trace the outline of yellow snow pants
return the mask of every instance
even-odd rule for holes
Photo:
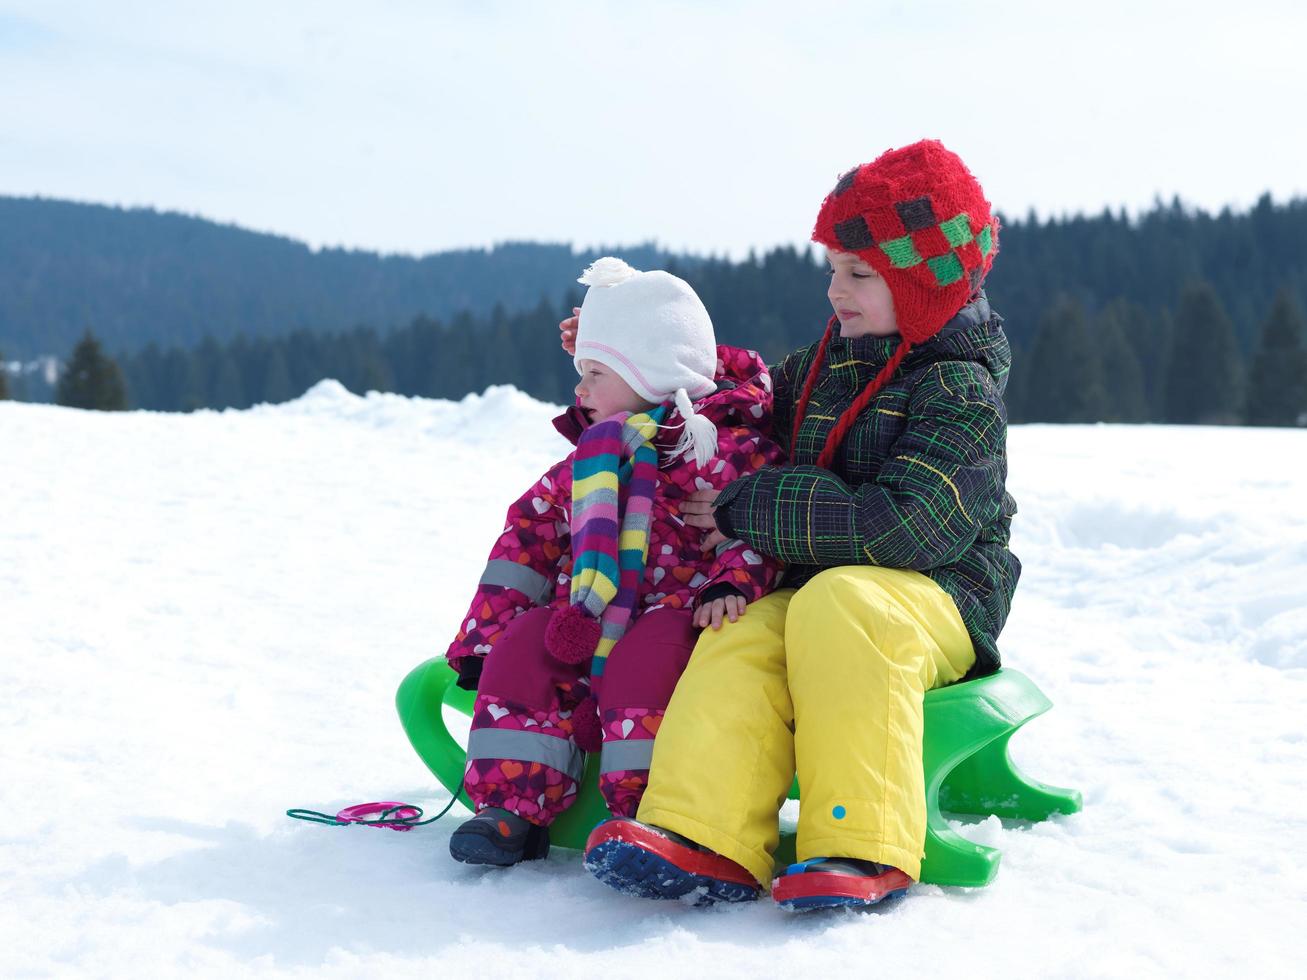
[[[825,570],[798,589],[782,589],[750,605],[739,621],[703,631],[657,733],[648,787],[637,818],[683,835],[741,864],[766,888],[770,887],[779,835],[778,812],[797,771],[801,792],[796,858],[851,857],[891,865],[918,879],[926,829],[922,744],[924,692],[960,679],[975,661],[973,645],[953,601],[938,585],[919,572],[870,566],[845,566]]]

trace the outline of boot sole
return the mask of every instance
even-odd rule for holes
[[[753,879],[741,880],[738,872],[722,866],[725,859],[687,848],[637,824],[609,820],[596,828],[587,842],[584,865],[598,880],[623,893],[650,899],[679,899],[699,892],[699,904],[747,902],[757,900],[762,891]]]
[[[449,846],[451,857],[464,864],[509,867],[526,861],[543,859],[548,856],[549,844],[547,837],[534,842],[529,837],[522,851],[504,849],[495,837],[472,832],[457,832],[450,837]]]
[[[525,860],[521,854],[505,851],[488,838],[471,834],[461,834],[450,837],[450,854],[456,860],[466,864],[508,867]]]
[[[837,873],[805,872],[781,875],[773,881],[772,897],[780,907],[793,911],[805,911],[840,907],[867,908],[888,900],[905,895],[913,880],[903,872],[895,869],[878,876],[868,877]]]

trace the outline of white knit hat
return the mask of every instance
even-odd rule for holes
[[[716,451],[716,429],[712,422],[695,414],[691,403],[714,392],[717,358],[715,337],[710,315],[693,289],[683,280],[664,271],[638,271],[619,258],[603,257],[591,264],[577,281],[590,287],[581,305],[574,361],[579,374],[582,358],[602,363],[617,373],[644,400],[657,404],[673,399],[687,426],[677,449],[678,453],[692,451],[703,466]]]

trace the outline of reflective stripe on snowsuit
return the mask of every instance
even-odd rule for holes
[[[573,739],[574,708],[591,693],[587,665],[567,665],[547,656],[542,639],[552,610],[538,607],[516,616],[488,656],[475,703],[465,771],[466,790],[478,810],[500,805],[538,825],[548,825],[573,802],[584,767],[584,754]],[[615,646],[597,695],[602,736],[599,787],[611,812],[633,817],[645,787],[654,739],[673,690],[698,636],[688,610],[653,610],[638,619]]]

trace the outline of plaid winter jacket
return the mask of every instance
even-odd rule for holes
[[[752,602],[773,589],[780,577],[781,565],[738,540],[726,540],[714,550],[703,551],[704,530],[685,523],[679,516],[680,501],[698,489],[721,489],[737,478],[783,458],[771,435],[772,381],[766,365],[756,352],[718,345],[717,391],[696,405],[696,411],[718,425],[718,449],[714,457],[701,469],[691,457],[670,458],[681,431],[679,413],[672,409],[654,443],[660,453],[659,482],[652,505],[648,559],[633,618],[653,608],[693,608],[699,601],[735,592]],[[513,617],[535,604],[563,608],[570,602],[572,477],[572,456],[554,465],[509,508],[503,532],[493,547],[474,598],[445,657],[461,672],[463,658],[485,656],[494,646]],[[574,407],[554,421],[555,427],[575,444],[587,424],[581,411]]]
[[[939,334],[910,352],[896,376],[874,398],[853,424],[828,471],[813,465],[838,417],[886,362],[899,343],[899,337],[832,338],[787,467],[769,467],[733,482],[717,499],[716,518],[722,532],[789,564],[782,586],[796,588],[827,567],[868,564],[918,570],[928,575],[952,597],[974,642],[977,658],[970,677],[994,672],[1000,665],[996,639],[1006,619],[1021,566],[1008,549],[1010,521],[1017,508],[1006,490],[1006,410],[1002,400],[1011,354],[1000,320],[982,295],[950,321]],[[788,445],[794,410],[818,344],[787,356],[775,370],[775,436]]]

